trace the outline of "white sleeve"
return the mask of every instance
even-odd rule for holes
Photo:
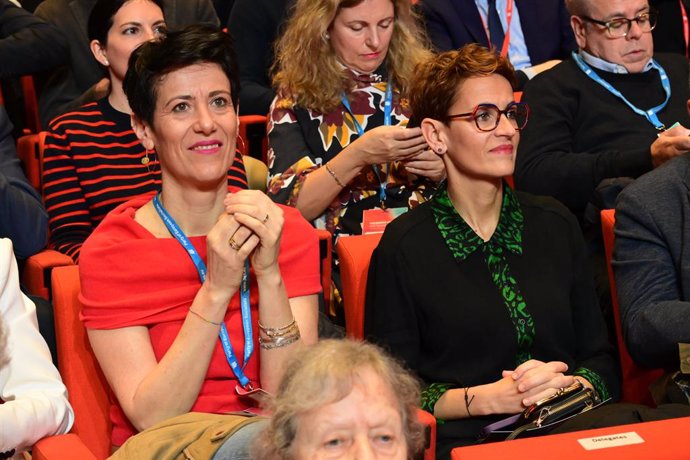
[[[7,347],[5,354],[10,362],[0,369],[0,398],[6,402],[0,405],[0,452],[16,449],[21,451],[26,449],[45,436],[67,433],[72,426],[74,415],[67,398],[67,392],[58,372],[52,362],[50,352],[38,329],[35,306],[31,300],[20,292],[17,266],[10,239],[0,239],[0,312],[7,336]]]

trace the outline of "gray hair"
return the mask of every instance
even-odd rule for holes
[[[300,350],[288,364],[276,395],[268,408],[272,415],[270,425],[258,438],[254,448],[255,458],[270,459],[291,459],[291,446],[297,434],[299,415],[319,407],[339,401],[348,396],[352,390],[357,371],[363,368],[369,368],[384,381],[395,397],[401,417],[409,459],[414,458],[423,448],[423,427],[418,420],[416,412],[420,401],[420,387],[418,381],[395,360],[373,344],[346,339],[344,340],[324,340],[313,346]]]

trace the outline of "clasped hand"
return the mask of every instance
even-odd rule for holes
[[[571,385],[574,381],[574,377],[563,373],[569,368],[566,364],[558,361],[544,362],[537,360],[529,360],[512,370],[506,370],[502,372],[502,379],[494,383],[496,390],[495,413],[518,413],[538,401],[554,394],[561,388]]]
[[[243,190],[235,193],[229,193],[224,200],[225,210],[207,236],[207,282],[213,287],[227,291],[231,297],[239,288],[246,259],[250,258],[254,274],[259,278],[278,270],[278,257],[284,220],[282,209],[274,203],[262,192],[255,190]]]

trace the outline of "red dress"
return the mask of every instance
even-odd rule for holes
[[[133,219],[135,212],[149,201],[151,197],[140,197],[124,203],[111,212],[96,229],[83,246],[80,259],[82,317],[85,327],[92,329],[113,329],[132,326],[145,326],[149,328],[151,342],[157,361],[163,357],[179,332],[201,283],[197,271],[188,254],[174,238],[157,238]],[[279,257],[279,263],[288,298],[319,293],[321,289],[319,267],[318,239],[313,229],[294,208],[283,207],[285,220]],[[238,383],[227,362],[219,340],[214,351],[207,374],[191,411],[221,413],[246,409],[248,405],[236,397],[235,388]],[[225,321],[235,354],[242,363],[244,353],[244,336],[241,323],[239,292],[231,300]],[[254,382],[259,382],[258,311],[258,290],[253,272],[250,272],[250,297],[255,347],[254,352],[245,369],[245,374]],[[113,425],[112,444],[118,445],[137,432],[113,397],[110,414]],[[206,236],[189,239],[206,262]]]

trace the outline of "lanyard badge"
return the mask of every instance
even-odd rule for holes
[[[390,126],[392,122],[392,101],[393,97],[392,92],[392,82],[389,78],[386,88],[384,99],[384,126]],[[379,198],[381,203],[381,207],[385,209],[385,201],[387,197],[386,192],[386,186],[390,168],[386,168],[386,173],[384,179],[381,179],[381,173],[379,165],[371,165],[379,181]],[[359,137],[364,136],[364,130],[352,111],[350,103],[345,94],[344,93],[340,95],[342,103],[346,110],[350,115],[355,125]]]
[[[631,103],[623,94],[602,78],[589,66],[579,54],[573,51],[572,57],[580,69],[591,79],[603,87],[612,94],[620,99],[637,114],[645,117],[657,130],[662,131],[666,129],[665,125],[659,120],[658,115],[665,107],[670,99],[671,93],[670,82],[666,73],[662,67],[654,60],[651,61],[652,68],[657,69],[659,73],[662,85],[666,96],[664,102],[657,106],[647,110],[641,109]]]
[[[249,278],[249,262],[246,260],[240,288],[241,313],[244,336],[244,360],[241,366],[238,361],[232,347],[227,329],[223,321],[219,334],[221,342],[228,364],[242,387],[249,390],[253,390],[250,379],[244,374],[244,370],[253,352],[254,347],[250,305]],[[207,268],[201,257],[188,238],[160,202],[160,193],[154,197],[153,202],[154,207],[173,237],[179,242],[189,255],[197,270],[202,285],[206,278]]]

